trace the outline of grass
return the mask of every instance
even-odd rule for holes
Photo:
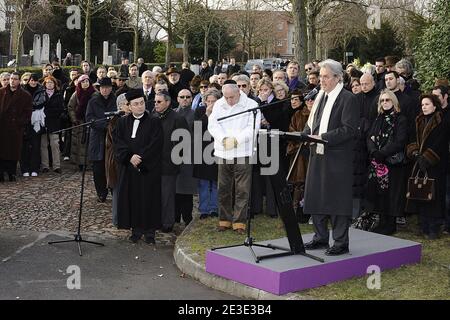
[[[434,240],[426,240],[419,233],[416,216],[408,217],[408,224],[399,228],[399,232],[394,235],[396,237],[422,243],[422,260],[420,264],[404,266],[397,269],[381,272],[381,289],[369,290],[366,285],[368,276],[348,280],[313,289],[302,291],[297,294],[306,295],[320,299],[355,299],[378,300],[416,299],[433,300],[440,299],[449,300],[450,296],[450,235],[442,235],[440,239]],[[215,231],[219,220],[211,219],[198,220],[191,226],[191,230],[177,239],[181,245],[188,246],[194,252],[198,254],[199,259],[204,265],[206,251],[213,247],[242,243],[246,235],[239,235],[231,231],[219,232]],[[258,215],[252,222],[252,235],[255,241],[261,241],[286,237],[283,225],[280,219],[274,219],[264,215]],[[312,233],[311,225],[300,224],[301,234]]]

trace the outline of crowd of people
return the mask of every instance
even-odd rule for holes
[[[192,221],[193,195],[198,194],[200,219],[219,217],[218,231],[234,230],[239,233],[245,233],[248,205],[252,215],[262,213],[265,198],[267,214],[277,218],[279,205],[269,177],[261,174],[262,163],[250,164],[255,148],[252,112],[220,122],[221,117],[268,104],[256,114],[256,129],[276,129],[286,132],[304,132],[312,137],[327,140],[326,145],[280,140],[278,156],[292,190],[292,205],[300,223],[313,222],[317,234],[306,249],[316,249],[328,246],[327,221],[331,220],[335,245],[327,250],[331,256],[348,252],[348,228],[351,222],[369,214],[378,216],[377,223],[370,231],[388,235],[393,234],[409,213],[419,213],[422,234],[435,240],[442,231],[449,232],[449,145],[448,80],[438,78],[432,92],[421,92],[410,61],[392,56],[377,58],[374,64],[360,70],[353,64],[345,66],[333,60],[315,61],[305,64],[306,78],[299,75],[300,64],[290,60],[283,69],[269,70],[255,64],[250,75],[231,59],[226,63],[202,62],[197,76],[186,61],[180,69],[155,67],[150,71],[141,57],[136,64],[123,59],[119,68],[100,66],[94,71],[88,61],[82,61],[80,68],[72,68],[67,78],[57,63],[44,65],[41,77],[32,73],[1,73],[0,79],[0,182],[16,182],[18,170],[26,180],[52,171],[61,175],[61,161],[71,161],[78,170],[84,170],[86,155],[88,169],[92,168],[98,201],[105,202],[110,192],[112,196],[112,221],[117,227],[132,230],[131,241],[136,242],[144,236],[144,242],[154,243],[155,231],[171,232],[175,223],[183,221],[187,225]],[[419,171],[436,181],[434,198],[430,201],[406,201],[407,179]],[[194,162],[195,152],[183,154],[184,163],[175,162],[172,153],[182,139],[174,141],[172,134],[178,129],[187,130],[201,144],[201,163]],[[115,112],[116,116],[106,119],[105,114]],[[211,163],[204,154],[217,159]],[[201,135],[196,136],[196,126],[201,129]],[[74,126],[72,130],[59,131]]]

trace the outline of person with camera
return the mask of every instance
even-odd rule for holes
[[[422,233],[429,239],[437,239],[439,235],[441,221],[445,215],[446,182],[448,155],[448,129],[441,108],[441,104],[437,96],[429,94],[421,95],[421,104],[422,112],[416,117],[415,133],[411,136],[410,143],[407,147],[407,156],[415,161],[415,164],[411,176],[415,177],[419,169],[421,178],[425,173],[430,180],[429,184],[434,178],[434,190],[432,198],[428,201],[407,199],[407,212],[419,212],[419,221]]]
[[[369,157],[369,177],[365,207],[366,211],[378,214],[380,215],[379,224],[375,228],[369,231],[377,233],[388,235],[396,233],[396,217],[403,216],[404,212],[405,198],[405,179],[406,171],[404,150],[408,140],[408,124],[407,119],[401,112],[399,104],[395,94],[388,89],[384,89],[380,94],[378,101],[378,115],[372,125],[367,135],[367,146]]]

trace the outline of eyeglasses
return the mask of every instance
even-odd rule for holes
[[[281,88],[282,89],[275,90],[275,92],[280,93],[285,92],[285,90]]]
[[[200,86],[200,88],[208,88],[208,86],[206,85],[202,85],[204,86]]]
[[[163,103],[165,101],[163,100],[155,100],[155,104]]]
[[[189,96],[178,96],[178,98],[183,99],[190,99],[193,97]]]
[[[380,101],[381,103],[393,101],[392,100],[388,98],[386,99],[380,99]]]
[[[313,69],[312,68],[305,68],[305,71],[309,71]]]
[[[240,88],[247,88],[247,84],[243,84],[239,85],[240,84],[236,85]]]

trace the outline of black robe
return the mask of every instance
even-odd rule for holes
[[[119,165],[118,198],[118,225],[119,229],[139,228],[146,230],[159,228],[161,223],[161,155],[163,143],[163,133],[160,119],[151,116],[147,113],[141,118],[135,139],[131,138],[134,120],[133,116],[129,115],[120,119],[116,128],[113,134],[113,139],[115,155]],[[133,154],[139,154],[142,158],[142,162],[137,169],[129,162]]]

